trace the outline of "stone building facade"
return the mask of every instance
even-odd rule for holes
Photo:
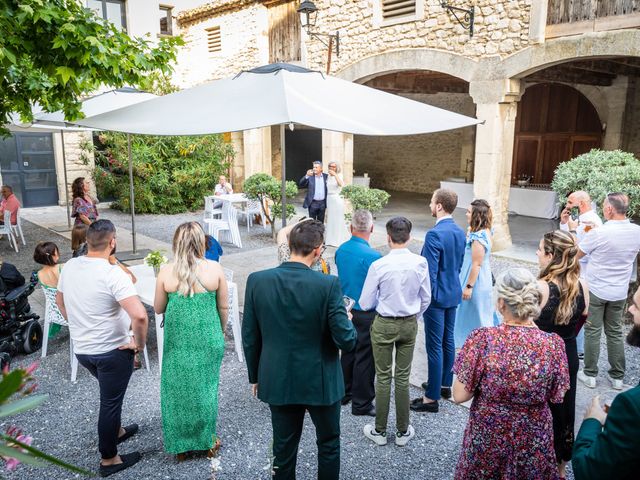
[[[323,132],[320,150],[324,161],[337,160],[343,165],[346,181],[353,175],[369,174],[372,185],[387,189],[428,193],[449,177],[473,182],[475,196],[489,199],[494,209],[496,248],[510,245],[507,210],[510,188],[526,163],[543,178],[557,164],[593,146],[625,149],[639,154],[640,96],[640,13],[622,9],[625,0],[573,2],[568,9],[561,0],[451,0],[450,5],[466,9],[473,3],[475,16],[473,37],[438,0],[392,1],[384,0],[318,0],[317,32],[340,34],[340,54],[329,55],[327,46],[300,30],[291,28],[285,42],[300,43],[299,57],[279,58],[273,54],[284,36],[275,34],[296,9],[298,3],[274,0],[216,0],[179,14],[177,23],[186,41],[174,77],[183,88],[275,61],[289,60],[320,71],[330,70],[332,75],[476,117],[485,123],[456,131],[421,136],[378,138]],[[233,169],[237,184],[255,171],[279,172],[279,132],[268,128],[230,135],[239,156]],[[562,85],[571,88],[573,101],[564,105],[554,99]],[[580,104],[593,105],[590,127],[582,126]],[[559,125],[553,118],[576,117],[572,125]],[[557,112],[531,111],[532,106],[543,104]],[[532,131],[529,118],[542,118]],[[547,85],[549,89],[526,90],[535,85]]]

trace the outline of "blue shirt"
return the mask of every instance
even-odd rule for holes
[[[321,201],[325,199],[325,182],[323,174],[318,175],[320,176],[314,176],[315,186],[314,195],[313,200]]]
[[[218,261],[220,257],[223,253],[223,249],[219,243],[215,238],[211,237],[207,237],[208,242],[207,247],[205,254],[205,258],[209,260]]]
[[[358,237],[352,236],[351,239],[342,244],[335,253],[335,261],[338,268],[338,275],[344,295],[348,296],[356,301],[354,309],[361,310],[360,306],[357,302],[361,295],[364,283],[371,264],[382,257],[380,253],[370,247],[367,241]]]

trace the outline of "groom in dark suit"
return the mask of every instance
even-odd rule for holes
[[[450,398],[453,378],[452,369],[455,357],[455,348],[453,334],[457,307],[462,299],[462,291],[459,276],[463,262],[466,240],[465,232],[454,222],[452,215],[457,205],[458,198],[456,193],[450,190],[438,189],[433,194],[430,204],[432,215],[437,219],[434,227],[427,232],[422,252],[428,263],[432,291],[431,304],[423,316],[424,322],[428,363],[428,381],[422,385],[425,390],[424,396],[412,400],[411,410],[421,412],[438,412],[440,397]]]
[[[356,332],[345,309],[338,277],[326,275],[311,270],[310,266],[320,257],[324,249],[324,225],[318,221],[313,220],[300,223],[293,228],[289,237],[291,255],[290,260],[273,269],[252,273],[247,280],[242,328],[242,337],[249,379],[254,395],[270,406],[273,432],[274,479],[295,479],[298,446],[302,431],[305,412],[308,411],[315,426],[318,449],[318,480],[338,480],[340,468],[340,422],[341,400],[344,395],[344,384],[338,350],[352,351],[356,344]]]
[[[308,208],[309,212],[309,217],[319,221],[324,222],[328,189],[327,188],[327,181],[328,175],[322,172],[322,163],[318,161],[314,161],[312,170],[308,170],[306,175],[299,181],[299,188],[308,188],[306,196],[303,204],[303,208]]]

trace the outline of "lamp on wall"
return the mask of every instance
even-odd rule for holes
[[[316,31],[315,30],[317,15],[317,8],[313,2],[309,0],[304,0],[297,9],[302,27],[306,32],[309,37],[317,39],[328,48],[328,53],[327,74],[330,71],[331,57],[334,45],[336,56],[339,56],[339,32],[332,34],[321,33]]]
[[[472,6],[468,9],[461,8],[453,6],[449,4],[448,0],[441,0],[441,7],[451,12],[456,20],[464,29],[468,29],[470,37],[473,37],[474,29],[474,6]],[[463,14],[462,18],[457,16],[456,11]]]

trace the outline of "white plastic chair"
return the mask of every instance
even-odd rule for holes
[[[11,223],[11,212],[5,210],[4,215],[4,224],[0,226],[0,235],[7,235],[11,247],[18,253],[18,246]]]
[[[222,217],[223,212],[221,208],[214,208],[215,196],[205,196],[204,199],[205,203],[204,218],[205,222],[208,219],[213,219],[217,217]]]
[[[223,267],[224,274],[227,281],[228,282],[232,282],[233,280],[234,273],[231,269]]]
[[[229,309],[228,318],[231,323],[236,353],[240,362],[243,362],[241,326],[239,319],[238,291],[237,286],[234,282],[228,281],[229,301]]]
[[[56,297],[57,289],[46,287],[41,285],[45,298],[45,314],[43,338],[42,352],[41,357],[45,358],[47,353],[49,334],[49,329],[51,324],[58,324],[65,327],[69,326],[59,310],[56,303]],[[71,370],[71,381],[75,382],[77,377],[78,365],[78,361],[74,351],[73,341],[70,336],[69,341],[70,358]]]
[[[14,229],[14,236],[17,241],[18,236],[19,234],[22,244],[26,246],[26,243],[23,234],[21,223],[21,210],[22,209],[18,208],[17,213],[17,220],[15,225],[11,224],[13,231]]]
[[[238,226],[237,211],[230,202],[225,202],[222,209],[223,211],[221,220],[215,219],[205,219],[205,225],[207,228],[208,234],[212,236],[217,240],[221,242],[223,240],[221,234],[225,235],[224,241],[227,241],[240,248],[242,248],[242,244]]]
[[[261,216],[263,228],[266,229],[266,223],[264,220],[264,214],[261,207],[260,202],[256,200],[248,200],[246,204],[246,208],[243,210],[239,210],[238,213],[240,215],[246,217],[247,232],[249,232],[251,224],[253,225],[254,216],[259,214]]]

